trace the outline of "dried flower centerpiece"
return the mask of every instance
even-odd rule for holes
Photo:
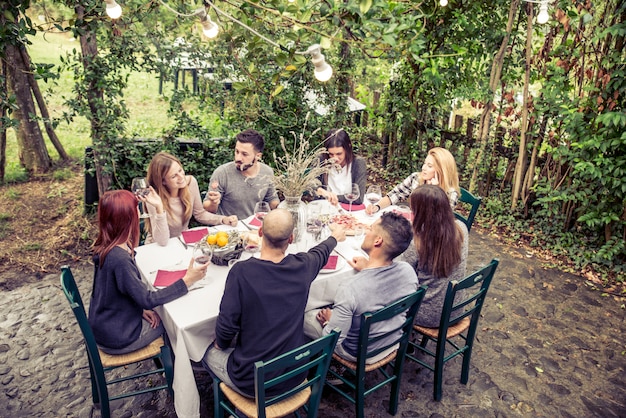
[[[313,194],[321,184],[319,177],[327,173],[336,165],[333,160],[319,158],[328,151],[322,146],[311,148],[309,140],[305,138],[304,131],[297,136],[293,131],[294,139],[293,148],[290,152],[287,148],[284,138],[280,137],[280,143],[284,154],[280,158],[274,152],[275,168],[274,183],[276,190],[282,193],[286,199],[278,206],[285,208],[291,212],[294,220],[294,235],[295,241],[300,241],[306,229],[307,215],[306,204],[300,200],[304,192],[309,191]],[[314,136],[319,129],[310,134]]]
[[[280,192],[286,197],[296,197],[300,198],[304,192],[309,191],[314,192],[321,184],[319,177],[327,173],[336,165],[333,160],[319,158],[328,151],[322,146],[315,147],[311,149],[310,142],[304,136],[304,132],[297,136],[293,131],[294,139],[293,151],[289,152],[283,137],[280,138],[280,142],[284,155],[279,158],[274,152],[275,168],[275,172],[274,183],[276,190]],[[312,136],[319,131],[319,129],[314,131],[311,135]]]

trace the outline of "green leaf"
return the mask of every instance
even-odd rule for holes
[[[362,14],[366,14],[372,6],[373,0],[361,0],[359,4],[359,7]]]

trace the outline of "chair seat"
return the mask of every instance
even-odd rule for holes
[[[470,317],[466,317],[456,324],[448,328],[447,334],[446,338],[451,338],[458,335],[468,329],[470,324]],[[413,329],[433,339],[437,339],[439,334],[439,328],[427,328],[416,325],[414,325]]]
[[[274,418],[283,417],[296,411],[302,406],[306,404],[311,394],[311,387],[306,388],[286,399],[270,406],[266,408],[266,418]],[[236,407],[240,411],[248,417],[254,418],[258,418],[256,402],[255,399],[246,397],[235,391],[221,381],[220,388],[224,394]]]
[[[99,347],[98,349],[102,363],[105,368],[113,367],[117,367],[152,358],[161,352],[161,347],[165,345],[163,338],[159,337],[152,342],[147,346],[135,351],[126,354],[114,355],[103,352]]]
[[[369,372],[377,369],[389,363],[395,359],[397,355],[397,350],[394,350],[388,355],[382,359],[375,363],[369,364],[366,363],[365,368],[365,372]],[[348,360],[342,357],[337,354],[333,353],[333,359],[345,366],[353,370],[357,370],[357,363]]]

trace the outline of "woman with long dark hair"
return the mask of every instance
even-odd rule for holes
[[[124,354],[146,346],[165,332],[158,316],[152,309],[156,306],[169,302],[187,293],[187,287],[204,277],[208,264],[194,267],[192,259],[185,276],[166,288],[155,291],[149,289],[142,280],[134,259],[134,249],[139,243],[139,216],[137,199],[131,192],[124,190],[106,191],[99,200],[98,209],[99,234],[93,246],[94,278],[92,294],[89,310],[89,322],[93,330],[96,341],[102,351],[112,354]]]
[[[338,202],[349,203],[345,196],[350,190],[353,183],[358,185],[360,190],[360,196],[352,203],[357,205],[362,203],[368,174],[365,159],[354,155],[352,143],[348,134],[342,129],[332,129],[326,133],[325,139],[323,144],[327,151],[321,158],[324,159],[334,159],[337,169],[331,169],[329,173],[322,176],[321,180],[323,187],[317,189],[318,196],[324,197],[334,205]]]
[[[438,327],[442,309],[448,284],[451,280],[462,280],[466,274],[466,263],[468,251],[468,232],[464,223],[456,219],[450,206],[449,197],[441,187],[433,185],[424,185],[414,190],[410,196],[410,206],[414,214],[412,224],[414,235],[414,241],[405,252],[401,259],[412,265],[416,270],[420,285],[427,285],[428,289],[421,305],[415,323],[421,326],[432,328]]]
[[[149,231],[146,239],[146,243],[156,242],[160,245],[166,245],[169,239],[181,235],[182,231],[187,229],[192,215],[196,221],[203,224],[212,225],[222,224],[237,225],[238,220],[236,216],[227,216],[219,215],[206,211],[203,207],[198,184],[194,176],[186,175],[179,159],[166,152],[159,152],[152,159],[148,168],[147,179],[151,189],[151,193],[141,199],[147,203],[148,213],[150,214]]]

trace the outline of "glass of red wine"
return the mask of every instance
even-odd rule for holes
[[[139,201],[140,213],[140,218],[148,218],[149,216],[146,210],[144,203],[139,200],[140,197],[146,197],[150,192],[147,182],[145,178],[133,178],[131,186],[131,190],[137,197]]]
[[[260,201],[255,204],[254,212],[257,219],[262,222],[266,214],[270,211],[270,207],[268,203],[264,201]]]

